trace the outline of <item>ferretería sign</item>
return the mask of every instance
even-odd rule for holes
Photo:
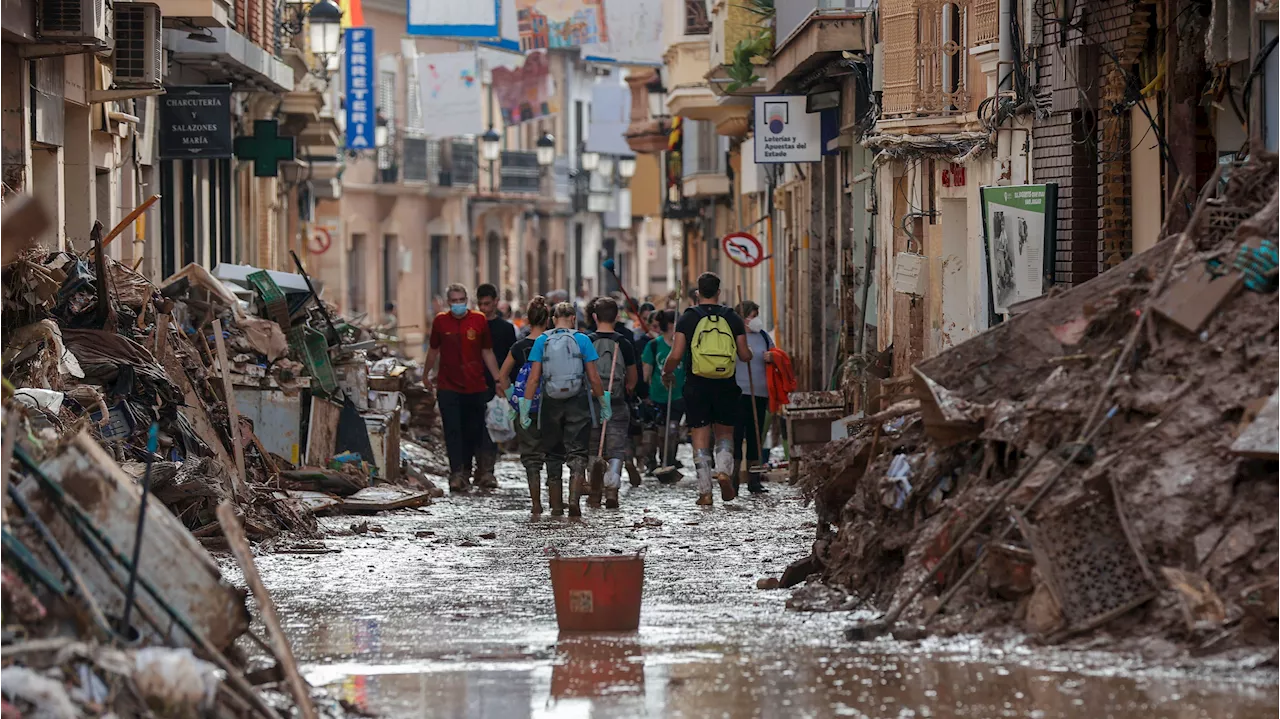
[[[233,154],[231,103],[231,85],[201,85],[197,86],[168,86],[166,94],[159,96],[159,155],[163,160],[230,158]]]

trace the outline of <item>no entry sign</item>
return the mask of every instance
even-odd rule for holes
[[[748,268],[758,265],[764,260],[764,252],[760,241],[754,236],[745,232],[738,232],[725,235],[722,241],[723,250],[727,257],[737,265]]]

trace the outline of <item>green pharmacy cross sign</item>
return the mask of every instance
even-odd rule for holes
[[[279,124],[277,120],[254,120],[254,135],[237,137],[234,143],[234,152],[237,159],[254,161],[254,177],[276,177],[278,173],[278,163],[295,159],[295,138],[279,136]]]

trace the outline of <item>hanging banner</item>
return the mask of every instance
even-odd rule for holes
[[[1042,296],[1048,277],[1051,282],[1056,238],[1057,184],[1033,185],[984,187],[980,188],[983,214],[985,247],[988,266],[988,288],[993,312],[1006,315],[1012,305]]]
[[[493,67],[490,72],[494,91],[505,125],[511,125],[551,114],[559,111],[559,103],[554,81],[550,70],[548,53],[544,51],[529,52],[522,64],[516,67]]]
[[[630,65],[661,66],[664,48],[662,37],[662,0],[605,0],[604,7],[607,27],[613,29],[605,40],[583,45],[582,52],[584,59],[591,62],[606,62]],[[627,29],[623,33],[618,29]]]
[[[604,6],[605,0],[515,0],[521,45],[522,50],[547,49],[570,49],[609,42],[609,31]],[[626,2],[632,0],[611,0],[615,2]]]
[[[430,37],[459,38],[497,42],[503,39],[500,30],[501,0],[470,0],[463,2],[452,0],[408,0],[406,33],[410,35]]]
[[[806,113],[806,97],[802,95],[789,96],[779,95],[754,97],[754,159],[757,164],[773,164],[793,162],[819,162],[823,153],[823,142],[822,113]]]
[[[427,54],[416,57],[424,128],[432,137],[447,137],[477,134],[484,131],[481,102],[481,89],[477,73],[476,53],[470,50],[460,52]]]
[[[372,28],[347,28],[344,33],[344,80],[346,113],[345,118],[346,148],[354,150],[374,149],[377,119],[374,92],[375,67],[374,62],[374,37]]]
[[[586,145],[587,151],[616,156],[630,156],[634,154],[626,142],[625,133],[630,123],[630,93],[627,88],[617,85],[607,85],[601,84],[592,88],[592,96],[591,117]]]
[[[483,46],[515,53],[521,53],[519,25],[516,4],[516,0],[500,0],[501,4],[500,11],[500,39],[492,42],[481,42]]]

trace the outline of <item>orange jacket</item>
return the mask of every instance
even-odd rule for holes
[[[777,414],[781,406],[789,403],[789,394],[797,388],[791,357],[776,346],[766,352],[770,357],[771,361],[766,364],[769,398],[769,412]]]

